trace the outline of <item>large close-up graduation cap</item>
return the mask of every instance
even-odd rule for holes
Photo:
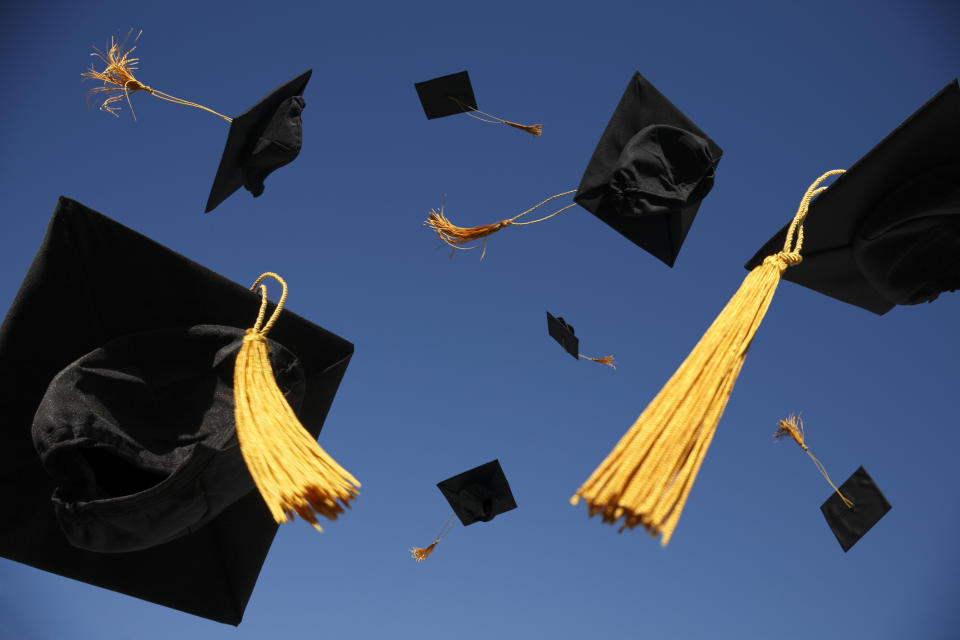
[[[702,202],[713,186],[716,169],[723,150],[637,71],[630,81],[595,149],[574,197],[576,202],[630,240],[668,265],[673,265]]]
[[[47,571],[225,623],[238,625],[278,526],[238,457],[231,404],[233,361],[245,329],[251,325],[262,302],[257,294],[72,200],[61,197],[40,248],[0,329],[0,411],[4,444],[0,449],[0,492],[6,509],[0,532],[0,556]],[[286,310],[272,328],[270,345],[277,382],[305,428],[316,439],[353,352],[351,343]]]
[[[803,262],[785,271],[784,278],[839,300],[882,315],[894,306],[932,301],[942,292],[960,288],[960,89],[956,78],[872,149],[811,204],[804,226]],[[766,243],[745,266],[750,270],[783,245],[789,224]]]
[[[461,246],[466,243],[482,239],[508,226],[530,225],[547,219],[578,204],[630,240],[668,265],[673,265],[703,200],[713,187],[716,169],[723,150],[637,71],[630,80],[592,155],[577,190],[556,194],[520,214],[493,224],[459,228],[446,218],[443,210],[430,212],[426,224],[446,243],[456,249],[474,248]],[[538,220],[519,222],[517,220],[556,198],[574,193],[574,203]]]
[[[239,188],[244,187],[256,198],[264,192],[264,180],[273,171],[289,163],[297,157],[302,145],[302,127],[301,112],[306,107],[302,95],[312,73],[312,69],[304,72],[273,91],[248,110],[232,120],[225,147],[210,193],[205,212],[210,212]]]

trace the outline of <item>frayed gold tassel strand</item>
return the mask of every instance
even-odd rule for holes
[[[608,356],[600,358],[593,358],[582,354],[578,354],[579,358],[606,365],[616,370],[616,367],[613,354]]]
[[[496,116],[481,111],[466,104],[454,97],[448,96],[449,99],[453,101],[468,115],[483,122],[499,124],[504,124],[509,126],[529,133],[535,137],[542,135],[542,124],[526,125],[502,119]],[[481,114],[488,117],[486,119],[475,114]]]
[[[576,189],[554,195],[525,211],[511,218],[502,220],[498,223],[465,228],[454,225],[444,214],[444,205],[442,204],[439,211],[431,210],[424,224],[435,232],[441,240],[455,250],[467,250],[476,248],[476,245],[468,247],[461,245],[483,239],[483,249],[480,260],[485,256],[486,238],[490,235],[508,226],[522,226],[538,223],[546,220],[577,205],[571,204],[551,214],[539,219],[525,222],[515,222],[519,218],[528,214],[543,205],[559,197],[575,193]]]
[[[118,117],[119,108],[113,104],[126,98],[134,119],[136,118],[129,95],[138,91],[144,91],[157,98],[177,104],[198,108],[217,116],[228,122],[233,120],[202,105],[172,96],[142,83],[134,77],[133,71],[137,70],[139,59],[130,56],[136,47],[125,48],[132,29],[120,44],[111,37],[111,45],[105,53],[95,48],[91,55],[97,57],[107,65],[103,71],[97,71],[91,63],[89,71],[80,74],[84,77],[102,81],[104,85],[88,92],[87,100],[97,94],[107,94],[99,109],[108,112]],[[142,29],[132,41],[136,42],[142,34]]]
[[[452,521],[454,514],[451,514],[440,533],[431,544],[424,548],[417,548],[415,547],[410,549],[412,557],[418,562],[421,562],[429,556],[440,541],[446,534],[452,526]]]
[[[808,455],[811,458],[822,475],[838,495],[846,507],[851,509],[854,507],[854,503],[842,494],[831,480],[825,469],[818,459],[814,456],[805,443],[805,433],[802,420],[797,415],[790,415],[787,419],[778,421],[778,427],[773,437],[777,439],[788,437],[792,438]]]
[[[664,547],[669,542],[757,329],[771,301],[782,273],[787,267],[800,263],[804,221],[811,199],[827,188],[818,186],[828,177],[842,174],[843,170],[834,170],[821,175],[807,190],[792,222],[782,251],[768,257],[748,274],[743,283],[689,355],[607,457],[571,498],[574,505],[582,498],[587,502],[590,516],[601,514],[603,522],[613,524],[623,519],[620,531],[642,525],[653,536],[660,535]]]
[[[236,430],[242,454],[255,483],[277,524],[291,521],[295,513],[322,532],[316,516],[320,515],[333,521],[356,496],[360,483],[325,452],[299,421],[278,387],[270,364],[266,336],[278,318],[287,297],[287,284],[278,274],[269,272],[261,275],[251,287],[253,291],[259,285],[262,299],[255,327],[246,331],[236,360],[234,376],[234,391]],[[263,324],[268,303],[266,286],[260,284],[268,276],[282,285],[282,295],[272,316]]]

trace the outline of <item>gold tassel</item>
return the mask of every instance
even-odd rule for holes
[[[334,521],[355,496],[360,483],[327,454],[301,424],[277,386],[269,359],[266,336],[278,318],[287,297],[287,285],[278,274],[268,272],[260,276],[252,286],[253,291],[259,284],[262,299],[259,313],[254,327],[246,331],[235,365],[234,390],[236,429],[242,454],[255,483],[277,524],[291,521],[295,513],[322,532],[316,514]],[[283,292],[275,311],[264,326],[263,322],[267,306],[267,287],[260,284],[265,277],[272,277],[282,285]]]
[[[542,135],[542,124],[526,125],[506,120],[490,114],[488,114],[466,104],[454,97],[448,96],[454,102],[468,115],[483,122],[505,124],[509,126],[529,133],[535,137]],[[478,113],[488,117],[486,119],[476,115]]]
[[[805,433],[802,420],[797,415],[790,415],[787,419],[778,421],[778,427],[773,437],[777,439],[788,437],[792,438],[808,455],[811,458],[822,475],[841,499],[845,506],[851,509],[854,507],[854,503],[841,493],[831,480],[824,467],[816,457],[814,456],[805,443]]]
[[[452,519],[455,514],[451,514],[440,533],[431,544],[424,548],[417,548],[415,547],[410,549],[412,557],[418,562],[421,562],[429,556],[440,541],[446,534],[452,526]]]
[[[594,358],[586,356],[582,354],[578,354],[580,358],[609,366],[616,371],[616,367],[613,355],[609,355],[605,357],[599,358]]]
[[[791,225],[782,251],[768,257],[748,274],[741,286],[686,359],[611,452],[570,500],[575,506],[582,497],[588,506],[590,516],[601,514],[603,522],[612,524],[623,518],[620,530],[643,525],[652,536],[660,535],[664,547],[669,542],[757,329],[771,301],[782,272],[789,266],[800,263],[803,237],[802,224],[812,198],[828,187],[819,187],[821,181],[844,172],[836,169],[820,176],[806,191]]]
[[[444,214],[444,204],[442,203],[439,212],[435,210],[430,211],[424,225],[433,230],[442,241],[455,250],[467,250],[476,248],[476,246],[466,247],[461,245],[480,239],[484,239],[481,261],[485,255],[486,237],[508,226],[521,226],[533,224],[544,221],[577,205],[571,204],[547,216],[536,220],[525,222],[514,222],[519,218],[533,211],[543,205],[559,197],[575,193],[576,189],[554,195],[525,211],[511,218],[502,220],[497,223],[465,228],[454,225]]]
[[[102,71],[97,71],[92,64],[87,72],[81,72],[81,76],[104,82],[103,86],[90,90],[87,95],[88,105],[91,96],[102,93],[107,96],[99,108],[118,117],[119,108],[113,104],[126,98],[134,119],[136,119],[129,95],[138,91],[144,91],[157,98],[177,104],[198,108],[217,116],[228,122],[232,122],[232,119],[201,105],[175,97],[145,85],[135,78],[133,71],[137,70],[139,59],[129,56],[137,47],[126,48],[132,29],[120,44],[111,37],[111,45],[105,54],[95,47],[91,55],[98,58],[108,66]],[[132,41],[136,42],[142,34],[142,29]]]

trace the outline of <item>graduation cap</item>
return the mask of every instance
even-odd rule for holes
[[[510,121],[479,111],[468,72],[466,70],[416,83],[414,86],[428,120],[463,113],[485,122],[504,124],[530,133],[534,136],[540,136],[542,132],[542,124],[525,125]]]
[[[891,508],[890,504],[864,468],[860,466],[821,507],[821,512],[845,553],[876,524]],[[853,504],[849,507],[841,498],[840,494],[848,497]]]
[[[615,362],[612,355],[601,358],[594,358],[583,355],[579,353],[579,340],[575,335],[573,327],[566,322],[563,317],[553,317],[550,312],[546,312],[547,318],[547,324],[549,335],[555,339],[564,349],[566,352],[576,359],[581,358],[607,365],[616,370]]]
[[[443,209],[431,211],[426,223],[452,248],[465,248],[464,243],[482,239],[507,226],[531,224],[545,220],[573,206],[568,206],[538,220],[522,222],[516,220],[557,197],[574,194],[574,201],[630,240],[668,265],[672,267],[702,202],[713,186],[716,169],[723,150],[639,73],[635,72],[595,149],[577,190],[560,193],[517,215],[494,224],[465,228],[454,225],[444,216]]]
[[[784,278],[839,300],[882,315],[894,306],[933,301],[942,292],[960,288],[960,88],[956,78],[859,160],[812,204],[804,224],[806,236],[802,262],[785,272]],[[750,270],[783,243],[788,231],[784,226],[745,266]]]
[[[104,96],[100,109],[117,116],[120,102],[126,100],[131,109],[130,94],[142,91],[162,100],[203,110],[217,116],[231,124],[222,158],[204,212],[209,212],[242,186],[256,198],[263,193],[265,180],[268,175],[296,158],[302,146],[302,126],[301,113],[305,106],[302,94],[313,70],[308,70],[279,87],[237,118],[231,118],[199,104],[178,98],[142,83],[132,73],[137,70],[139,59],[131,56],[136,46],[126,46],[132,31],[120,43],[113,39],[106,53],[96,49],[93,55],[107,65],[102,71],[91,66],[82,76],[103,82],[103,86],[92,89],[87,96]],[[132,41],[139,39],[142,30]]]
[[[509,485],[498,459],[489,462],[442,481],[437,486],[452,508],[453,513],[433,543],[425,548],[411,548],[412,556],[419,562],[428,557],[437,544],[449,530],[454,514],[465,527],[478,522],[489,522],[498,515],[516,508],[516,503]]]
[[[354,347],[350,343],[287,310],[266,320],[266,299],[155,242],[74,201],[61,197],[35,258],[0,328],[0,412],[5,443],[0,449],[0,492],[7,512],[0,530],[0,555],[40,569],[225,623],[238,625],[278,526],[272,511],[254,485],[263,479],[238,456],[248,456],[247,447],[267,444],[255,430],[265,428],[282,433],[268,445],[288,446],[282,405],[301,422],[314,446]],[[256,368],[265,368],[279,397],[264,398],[266,382],[256,378]],[[268,364],[257,363],[259,346]]]

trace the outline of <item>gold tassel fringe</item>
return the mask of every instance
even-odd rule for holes
[[[440,533],[431,544],[424,548],[419,548],[415,547],[410,549],[411,555],[418,563],[421,562],[431,554],[436,546],[451,528],[454,514],[452,513],[445,524]]]
[[[119,107],[114,104],[126,98],[134,119],[136,120],[129,94],[139,91],[144,91],[157,98],[177,104],[199,108],[232,123],[232,119],[201,105],[175,97],[155,89],[137,80],[133,73],[138,67],[139,59],[130,56],[136,47],[132,46],[127,50],[127,43],[132,33],[132,29],[120,43],[111,38],[111,44],[106,53],[94,48],[95,53],[91,54],[108,66],[102,71],[96,70],[92,64],[87,72],[80,73],[84,77],[102,81],[104,86],[91,89],[87,95],[88,104],[91,97],[97,94],[107,95],[99,109],[108,112],[118,117]],[[136,42],[142,34],[142,29],[132,41]]]
[[[504,124],[509,126],[529,133],[535,137],[542,135],[542,124],[526,125],[506,120],[490,114],[488,114],[466,104],[454,97],[448,96],[449,99],[453,101],[468,115],[483,122]],[[488,117],[486,118],[481,117],[474,114],[481,114]]]
[[[570,500],[575,506],[581,498],[587,502],[589,516],[601,514],[603,522],[612,524],[624,519],[620,530],[641,525],[653,536],[660,535],[664,547],[669,542],[757,329],[765,315],[784,269],[800,262],[803,236],[802,223],[812,198],[828,187],[819,187],[821,181],[844,172],[837,170],[825,173],[809,187],[792,222],[782,251],[768,257],[748,274],[743,283],[685,360],[607,457]]]
[[[790,415],[787,419],[778,421],[778,427],[773,437],[777,439],[788,437],[792,438],[808,455],[811,458],[822,475],[841,499],[845,506],[851,509],[854,507],[854,503],[841,493],[839,489],[833,483],[822,464],[812,453],[805,443],[805,432],[802,420],[797,415]]]
[[[582,354],[578,354],[580,358],[609,366],[616,371],[616,367],[613,355],[609,355],[605,357],[599,358],[594,358],[586,356]]]
[[[476,246],[467,247],[462,245],[479,240],[484,239],[481,261],[485,255],[486,238],[492,234],[508,226],[521,226],[533,224],[544,221],[577,205],[572,203],[547,216],[536,220],[524,222],[515,222],[519,218],[528,214],[543,205],[557,198],[574,193],[576,189],[554,195],[523,212],[511,218],[502,220],[497,223],[464,228],[455,225],[444,215],[444,203],[442,203],[439,212],[435,210],[430,211],[424,225],[433,230],[442,241],[455,250],[467,250],[476,248]]]
[[[235,365],[234,384],[236,431],[243,456],[255,483],[277,524],[291,521],[295,513],[320,531],[317,514],[334,521],[356,496],[360,483],[326,453],[302,425],[277,386],[269,359],[266,336],[279,316],[287,296],[287,285],[277,274],[268,272],[260,276],[250,289],[255,289],[267,277],[272,277],[282,285],[283,293],[275,311],[267,323],[263,324],[267,303],[266,286],[260,286],[262,299],[259,314],[254,327],[246,331]]]

